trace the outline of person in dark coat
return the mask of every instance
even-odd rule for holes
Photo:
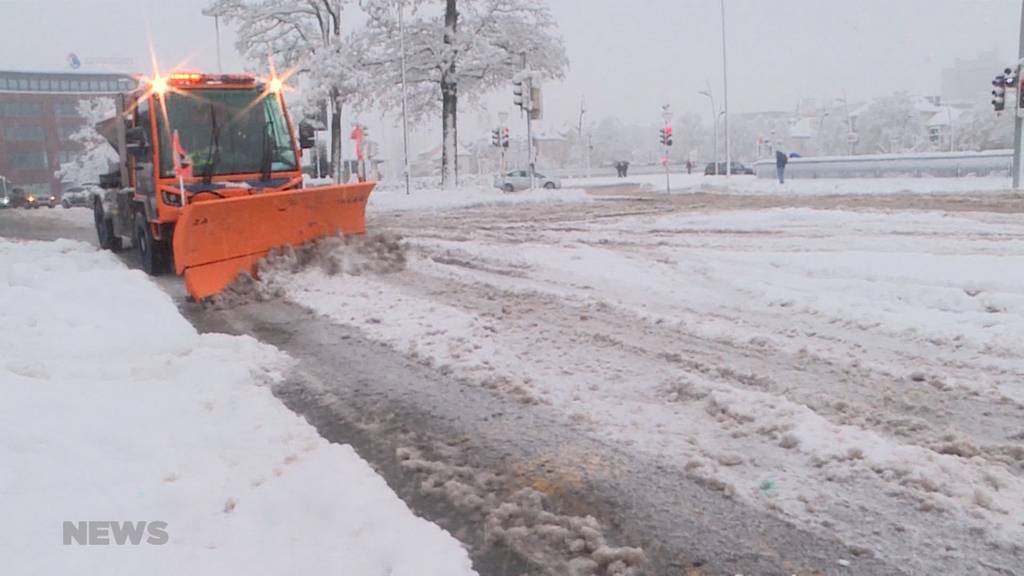
[[[785,172],[786,167],[788,163],[789,159],[785,153],[780,150],[776,150],[776,161],[777,173],[778,179],[780,184],[784,184]]]

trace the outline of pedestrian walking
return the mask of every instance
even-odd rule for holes
[[[692,159],[688,159],[686,163],[687,174],[692,176],[693,163]]]
[[[789,160],[786,154],[780,150],[776,150],[776,164],[778,179],[780,184],[784,184],[785,176],[785,171]]]

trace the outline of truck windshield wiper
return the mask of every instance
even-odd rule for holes
[[[210,184],[216,171],[216,167],[220,160],[219,139],[219,129],[217,121],[216,109],[212,103],[210,105],[211,129],[211,135],[208,155],[206,164],[207,166],[203,181],[206,184]]]

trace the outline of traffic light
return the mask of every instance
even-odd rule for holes
[[[510,133],[509,128],[506,127],[501,129],[501,133],[500,137],[501,147],[505,148],[509,148],[510,142]]]
[[[659,132],[661,145],[668,147],[673,146],[673,130],[671,126],[663,127]]]
[[[993,107],[996,112],[1001,112],[1005,110],[1005,103],[1007,80],[1009,80],[1008,75],[1004,73],[996,76],[992,83],[994,87],[992,91],[993,98],[992,103]]]
[[[524,108],[524,87],[522,81],[517,81],[513,83],[514,104],[520,108]]]
[[[500,129],[492,130],[492,146],[499,147],[501,146],[501,138],[502,138]]]

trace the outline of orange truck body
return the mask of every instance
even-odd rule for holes
[[[121,173],[129,178],[124,185],[132,190],[132,212],[144,214],[153,245],[173,256],[173,270],[184,277],[187,290],[194,299],[201,300],[220,293],[242,273],[256,273],[256,264],[270,251],[278,247],[297,246],[321,238],[339,234],[356,235],[366,234],[365,210],[374,182],[304,187],[301,169],[301,151],[280,90],[272,91],[252,77],[233,75],[206,75],[190,73],[169,75],[158,83],[148,82],[126,99],[121,112],[127,127],[141,127],[152,136],[145,154],[127,154],[124,133],[120,137],[123,168]],[[276,98],[286,124],[294,166],[271,173],[218,173],[204,177],[168,173],[167,153],[162,154],[160,130],[171,131],[165,95],[168,91],[187,97],[202,98],[204,90],[262,90],[260,98]]]

